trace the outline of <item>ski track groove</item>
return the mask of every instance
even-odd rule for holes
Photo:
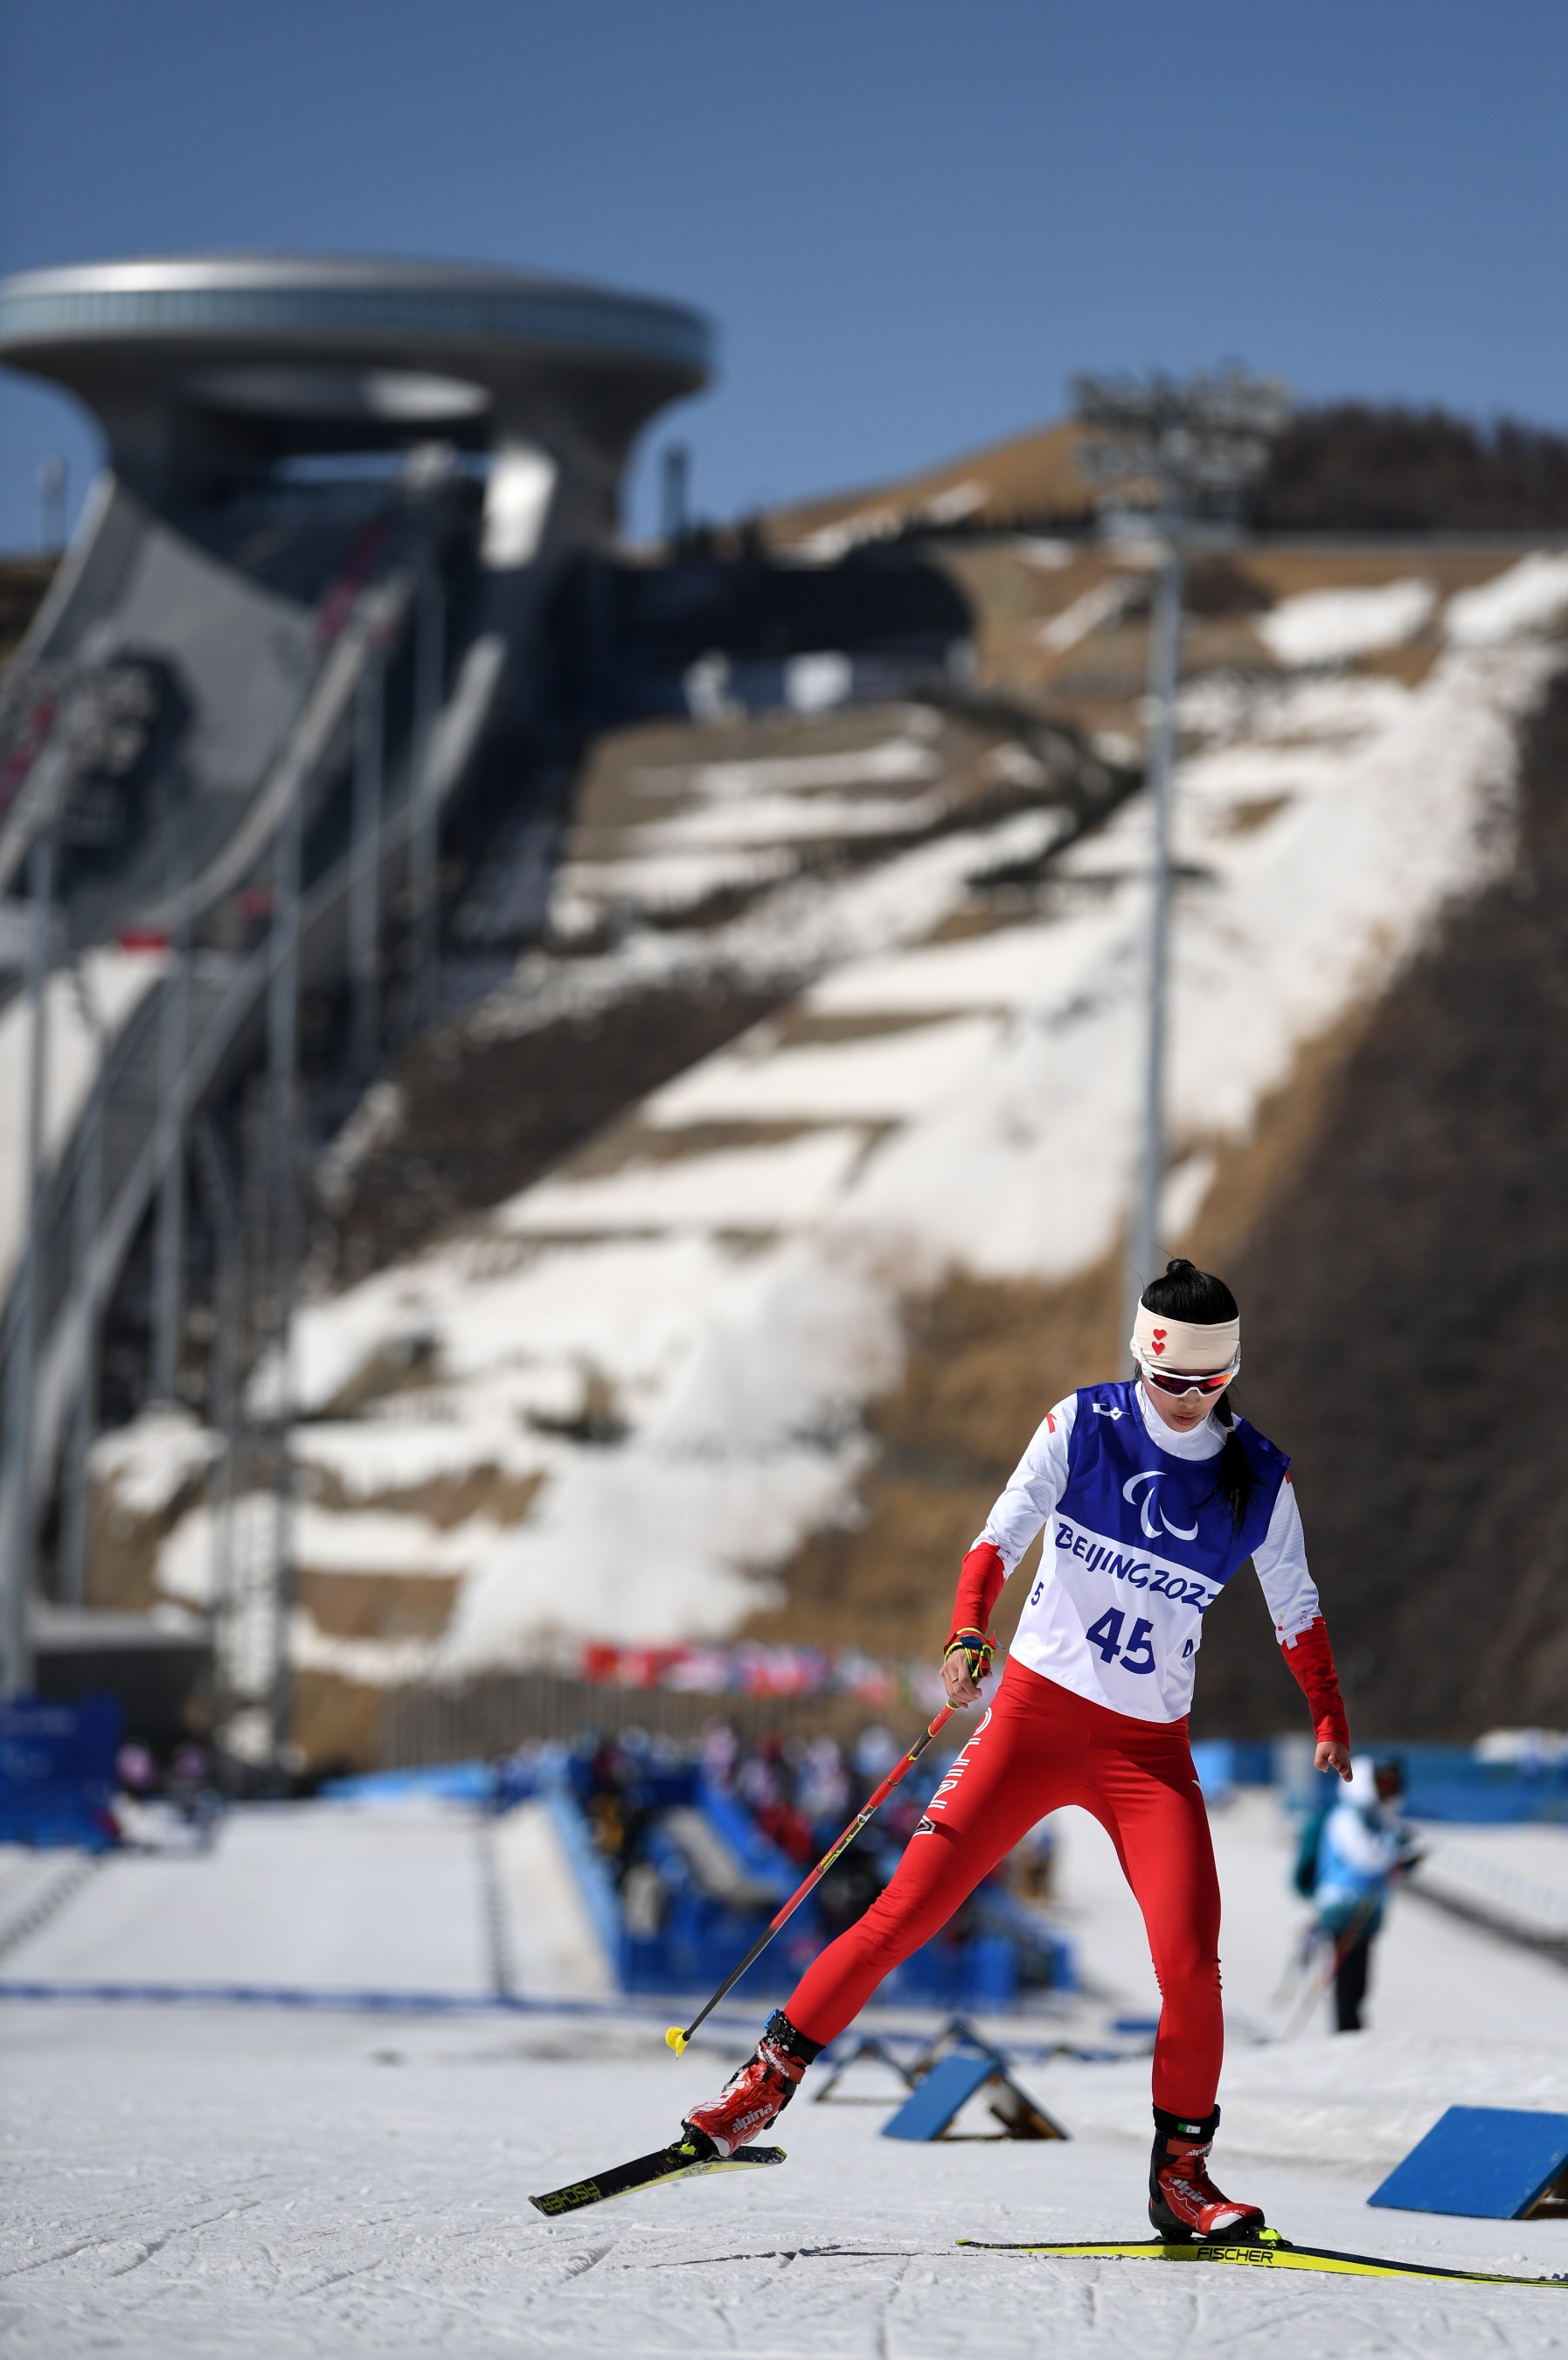
[[[565,2284],[585,2276],[615,2250],[615,2240],[610,2238],[597,2247],[588,2249],[583,2256],[570,2258],[561,2284]]]

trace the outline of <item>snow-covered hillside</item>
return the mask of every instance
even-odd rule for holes
[[[364,1683],[538,1662],[583,1636],[649,1641],[731,1634],[777,1594],[771,1573],[811,1532],[851,1515],[868,1453],[862,1412],[899,1370],[902,1304],[955,1267],[1000,1279],[1065,1282],[1116,1250],[1134,1162],[1149,814],[1140,796],[1071,843],[1061,809],[965,806],[932,715],[911,706],[847,757],[690,765],[678,809],[650,778],[648,817],[579,851],[559,878],[562,929],[591,928],[614,906],[624,922],[592,956],[528,966],[472,1021],[493,1035],[703,964],[803,985],[781,1011],[658,1089],[588,1150],[422,1253],[305,1310],[299,1331],[299,1453],[312,1492],[299,1531],[296,1662]],[[1164,1209],[1169,1244],[1190,1233],[1221,1155],[1290,1080],[1301,1053],[1375,998],[1449,901],[1507,865],[1516,732],[1560,655],[1549,634],[1568,600],[1568,559],[1539,553],[1447,574],[1314,584],[1248,626],[1251,661],[1202,672],[1183,694],[1171,1045],[1175,1158]],[[201,1449],[167,1425],[105,1448],[104,1479],[145,1516],[176,1499]],[[391,1637],[322,1611],[328,1576],[420,1583],[421,1608]],[[166,1600],[204,1606],[213,1561],[205,1507],[192,1505],[160,1544],[156,1580]],[[845,832],[887,839],[884,857],[822,875],[796,858],[802,841]],[[748,897],[739,913],[684,932],[637,920],[731,884]],[[976,882],[1015,871],[1038,881],[1010,907],[976,899]],[[911,807],[947,793],[953,817],[910,847]],[[1031,758],[1016,746],[987,756],[991,785]]]

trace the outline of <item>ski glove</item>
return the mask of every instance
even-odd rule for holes
[[[954,1633],[944,1649],[943,1663],[955,1653],[963,1654],[970,1678],[977,1686],[991,1672],[996,1638],[994,1633],[986,1634],[976,1629],[963,1629]]]

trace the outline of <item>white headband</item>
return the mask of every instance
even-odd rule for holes
[[[1201,1374],[1214,1373],[1239,1363],[1240,1319],[1207,1324],[1191,1323],[1161,1317],[1139,1304],[1130,1347],[1137,1360],[1155,1367],[1167,1366],[1181,1373]]]

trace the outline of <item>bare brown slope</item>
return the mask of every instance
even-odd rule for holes
[[[1454,912],[1440,938],[1380,1005],[1343,1065],[1310,1144],[1228,1270],[1247,1311],[1248,1411],[1293,1454],[1312,1561],[1364,1731],[1409,1737],[1470,1736],[1493,1724],[1568,1724],[1568,1474],[1559,1384],[1568,1301],[1568,676],[1563,676],[1528,733],[1523,749],[1521,842],[1516,875]],[[1203,1723],[1239,1732],[1278,1725],[1274,1684],[1260,1679],[1253,1614],[1212,1616],[1199,1679]]]
[[[1082,431],[1071,421],[1059,421],[981,448],[911,475],[771,511],[765,522],[769,540],[788,547],[828,528],[875,519],[875,530],[886,531],[923,520],[1004,525],[1049,518],[1082,519],[1092,511],[1092,489],[1078,470],[1075,454]]]

